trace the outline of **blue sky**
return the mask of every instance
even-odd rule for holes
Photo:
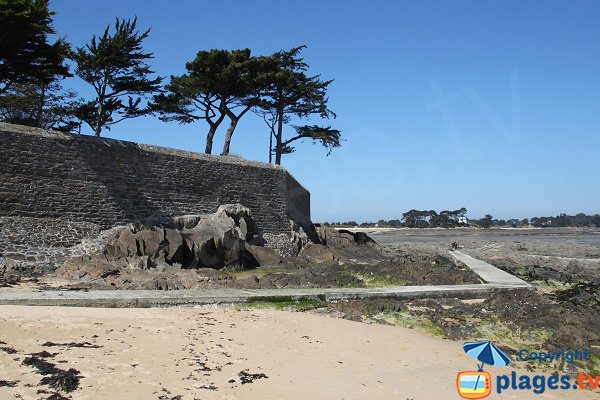
[[[395,219],[410,208],[443,210],[466,207],[473,219],[489,213],[498,218],[518,218],[576,212],[599,213],[600,192],[600,2],[596,1],[302,1],[141,1],[137,0],[90,2],[67,0],[50,2],[55,12],[55,29],[77,47],[86,43],[116,17],[137,17],[140,28],[153,28],[145,46],[156,55],[151,65],[162,76],[183,74],[185,62],[193,59],[197,50],[250,48],[258,56],[304,44],[309,47],[303,53],[313,73],[334,81],[329,91],[330,103],[338,118],[328,123],[343,132],[345,144],[326,158],[324,149],[309,143],[299,145],[296,154],[284,156],[283,165],[311,191],[313,221]],[[192,125],[165,124],[152,117],[128,121],[103,134],[109,137],[203,152],[206,127],[202,120]],[[267,161],[268,139],[263,121],[250,114],[241,120],[232,142],[232,152],[249,159]],[[64,83],[84,94],[89,91],[77,78]],[[215,149],[221,149],[224,131],[215,139]]]

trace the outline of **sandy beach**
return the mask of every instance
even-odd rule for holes
[[[44,350],[57,355],[47,359],[63,369],[74,368],[81,372],[80,387],[70,395],[74,399],[385,399],[418,400],[459,398],[454,387],[457,371],[475,369],[475,362],[462,352],[461,343],[430,336],[421,331],[392,326],[354,322],[328,316],[266,309],[245,309],[207,307],[171,309],[111,309],[9,306],[0,306],[0,340],[17,352],[11,354],[0,350],[0,380],[19,381],[14,387],[0,387],[0,399],[41,399],[54,392],[47,386],[40,385],[41,376],[32,367],[21,364],[26,355]],[[492,397],[519,399],[562,399],[561,391],[547,391],[542,395],[519,391],[508,391],[499,396],[493,392]],[[597,393],[576,392],[578,399],[598,398]],[[245,372],[252,382],[242,385],[240,373]],[[511,368],[498,368],[489,372],[510,373]],[[68,347],[67,343],[85,343],[84,347]],[[59,344],[53,347],[43,346],[46,341]]]

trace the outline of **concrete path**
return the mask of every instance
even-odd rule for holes
[[[519,287],[530,287],[532,286],[523,280],[492,265],[486,262],[474,258],[459,251],[449,251],[450,254],[456,259],[464,264],[474,272],[487,283],[492,284],[511,285]]]
[[[83,306],[92,307],[146,307],[238,303],[261,301],[315,300],[332,301],[354,299],[444,297],[471,298],[489,294],[496,290],[522,288],[521,286],[496,284],[470,284],[466,285],[406,286],[379,288],[321,288],[285,289],[194,289],[171,291],[143,290],[69,291],[37,291],[0,293],[0,305],[7,305]]]
[[[529,284],[489,264],[457,251],[450,253],[478,274],[486,283],[480,284],[413,286],[402,286],[379,288],[314,288],[292,289],[195,289],[171,291],[143,290],[117,290],[73,291],[66,290],[44,291],[0,292],[0,305],[76,306],[85,307],[161,307],[232,303],[244,303],[260,301],[283,301],[312,300],[333,301],[355,299],[366,299],[389,298],[387,299],[446,297],[471,298],[484,296],[501,289],[517,290],[531,288]]]

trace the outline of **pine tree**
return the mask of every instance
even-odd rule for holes
[[[64,89],[58,80],[48,83],[25,83],[15,84],[0,97],[0,120],[5,122],[69,132],[75,130],[80,123],[74,118],[74,111],[80,104],[74,91]]]
[[[150,28],[141,34],[136,30],[137,18],[120,21],[117,17],[114,28],[114,32],[110,33],[110,25],[107,26],[103,34],[98,38],[94,35],[90,43],[83,47],[79,48],[72,54],[72,58],[76,63],[76,74],[82,79],[93,87],[96,94],[95,98],[81,105],[77,111],[77,116],[91,127],[99,137],[103,129],[108,129],[112,126],[126,119],[142,116],[151,112],[144,101],[147,97],[160,90],[161,77],[151,77],[154,73],[145,61],[152,58],[154,54],[143,51],[142,42],[149,36]]]
[[[198,120],[205,120],[209,125],[206,141],[205,153],[211,154],[213,145],[213,139],[218,127],[227,116],[230,122],[226,134],[222,154],[229,154],[231,140],[240,119],[255,106],[261,88],[262,58],[252,57],[250,49],[234,50],[233,51],[214,49],[209,51],[199,51],[195,59],[185,64],[187,73],[180,76],[172,76],[169,84],[165,88],[168,93],[156,95],[151,108],[160,114],[160,119],[164,121],[175,121],[185,124],[194,122]]]
[[[294,127],[296,134],[289,139],[284,138],[284,126],[290,122],[292,116],[303,118],[313,115],[317,115],[323,118],[335,118],[335,114],[328,108],[327,88],[333,81],[322,81],[319,75],[313,76],[307,76],[308,66],[300,56],[300,52],[307,46],[300,46],[287,51],[281,51],[274,54],[262,63],[267,66],[270,60],[271,70],[267,73],[262,73],[263,85],[261,89],[261,97],[256,106],[256,113],[261,115],[269,127],[270,133],[270,141],[269,162],[274,152],[276,164],[281,164],[281,155],[293,152],[292,141],[308,138],[323,145],[330,150],[341,145],[341,132],[330,127],[308,126]],[[273,148],[273,138],[275,143]]]
[[[6,93],[13,85],[33,83],[46,86],[55,80],[70,76],[69,69],[64,63],[70,47],[63,39],[59,39],[52,44],[48,43],[48,35],[56,33],[52,27],[52,17],[54,13],[49,11],[47,0],[0,0],[0,95]]]

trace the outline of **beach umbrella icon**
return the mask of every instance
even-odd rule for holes
[[[487,364],[495,366],[507,366],[511,361],[510,357],[503,352],[490,341],[484,341],[482,342],[470,342],[464,343],[463,348],[466,353],[470,356],[481,362],[481,365],[478,365],[478,371],[483,371],[483,365]],[[477,388],[481,375],[478,375],[474,387]]]
[[[482,364],[478,366],[479,370],[483,372],[483,365],[487,364],[495,366],[507,366],[511,361],[510,357],[503,352],[490,341],[484,341],[482,342],[470,342],[464,343],[463,348],[466,353],[470,356],[481,362]]]

